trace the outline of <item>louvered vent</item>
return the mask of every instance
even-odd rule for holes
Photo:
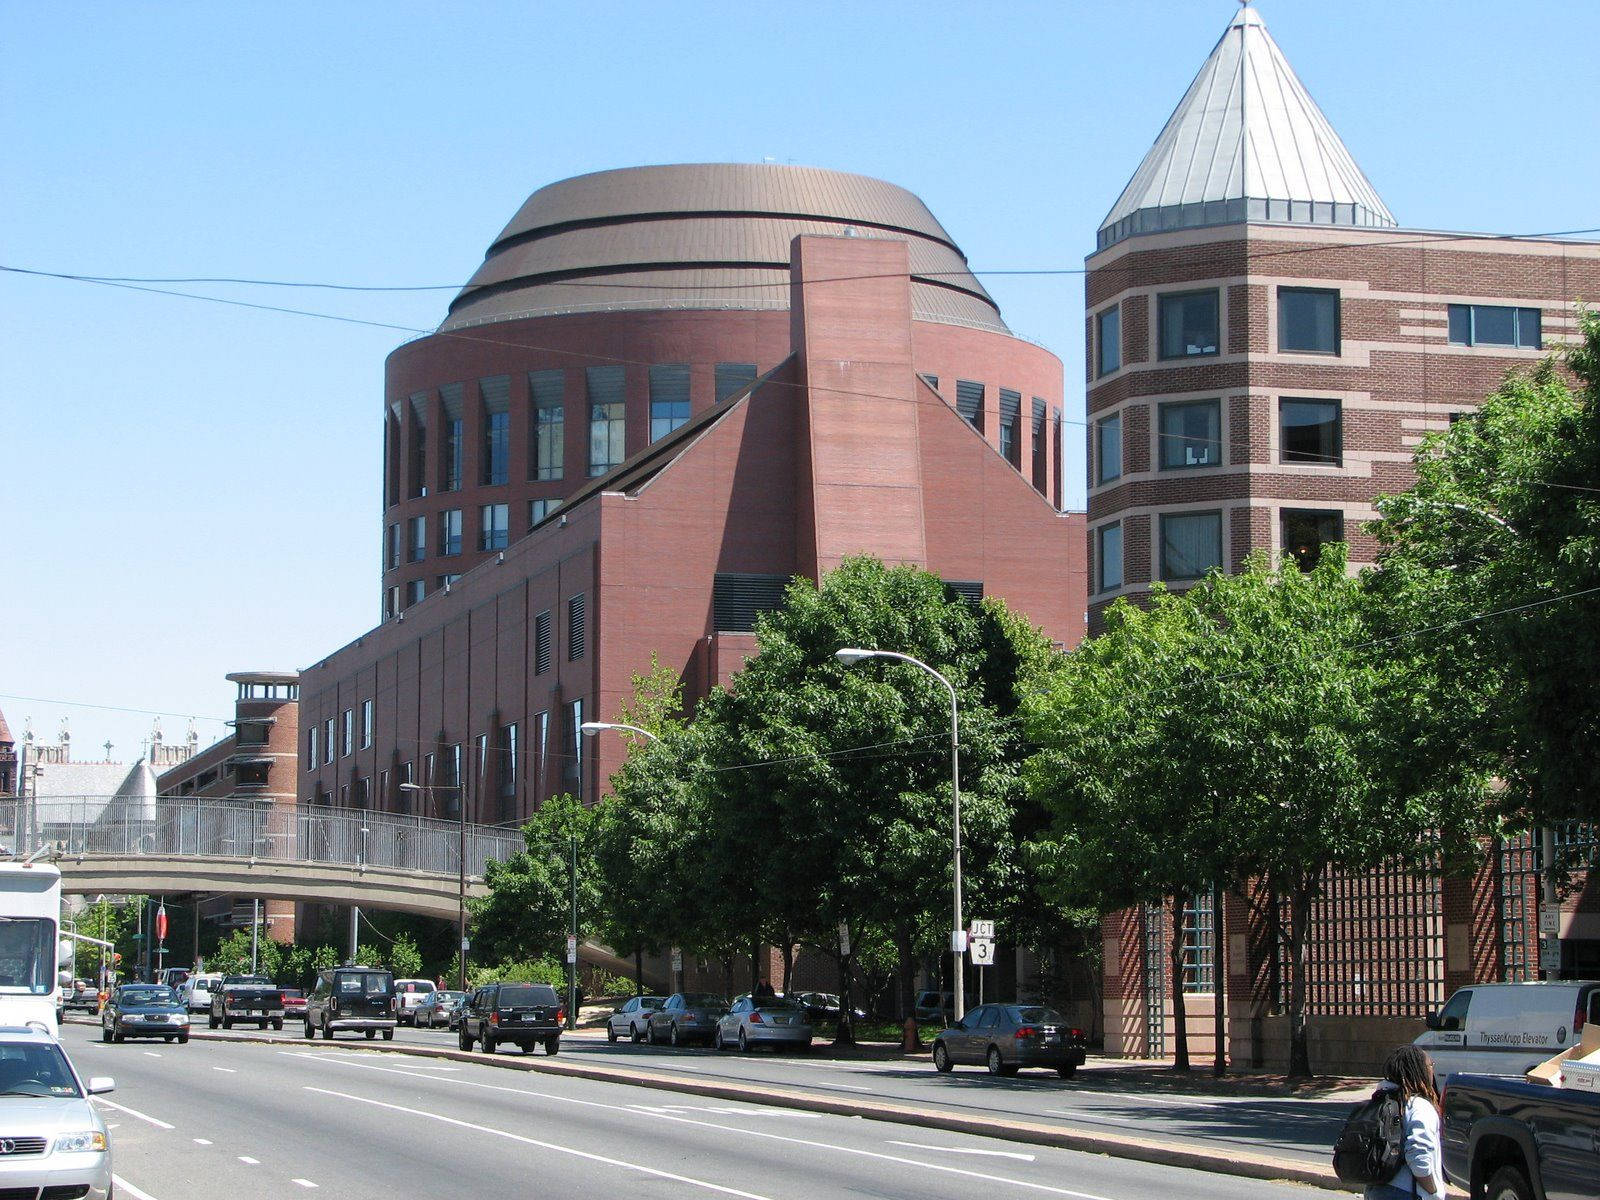
[[[545,610],[537,614],[535,621],[535,675],[541,675],[551,671],[552,662],[551,611]]]
[[[568,599],[568,661],[580,660],[585,654],[585,595],[579,594]]]
[[[984,396],[984,385],[979,382],[957,380],[957,407],[960,415],[976,428],[982,428],[982,411]]]
[[[714,580],[714,625],[718,632],[754,632],[757,617],[760,613],[776,611],[782,608],[789,577],[780,575],[729,573],[717,573]]]
[[[943,580],[947,597],[951,599],[960,599],[972,606],[976,607],[983,597],[983,583],[979,581],[957,581]]]

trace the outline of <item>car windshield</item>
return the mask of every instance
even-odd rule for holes
[[[163,986],[149,986],[134,988],[123,988],[119,994],[119,1003],[127,1005],[147,1005],[175,1003],[176,997],[170,988]]]
[[[1065,1019],[1058,1011],[1044,1007],[1020,1007],[1014,1010],[1019,1020],[1025,1023],[1051,1025],[1058,1025],[1065,1024]]]
[[[81,1093],[63,1052],[58,1045],[37,1043],[31,1044],[10,1043],[0,1045],[0,1097],[81,1097]]]
[[[664,998],[657,996],[640,997],[639,1005],[641,1009],[654,1011],[660,1009],[665,1002]]]
[[[405,994],[426,994],[431,993],[436,989],[432,983],[417,981],[408,981],[396,984],[396,991]]]
[[[37,995],[49,994],[55,985],[55,923],[44,918],[0,917],[0,992],[24,992]]]
[[[389,976],[375,973],[351,973],[340,975],[337,979],[337,989],[340,994],[351,995],[387,995],[391,990],[391,981]]]
[[[505,1006],[552,1004],[556,1002],[554,991],[550,986],[524,985],[502,986],[499,996],[499,1004]]]

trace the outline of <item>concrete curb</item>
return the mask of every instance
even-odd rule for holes
[[[566,1061],[548,1056],[512,1057],[386,1041],[342,1038],[335,1042],[294,1040],[287,1045],[323,1048],[337,1046],[388,1054],[471,1063],[503,1069],[566,1077],[920,1127],[1255,1179],[1298,1183],[1326,1189],[1353,1192],[1362,1190],[1340,1181],[1329,1168],[1231,1149],[1226,1151],[1203,1149],[1177,1142],[1086,1132],[1044,1124],[909,1107],[899,1103],[822,1096],[761,1085],[718,1082],[657,1072],[640,1072]],[[249,1033],[223,1032],[193,1029],[193,1039],[283,1046],[286,1040]]]

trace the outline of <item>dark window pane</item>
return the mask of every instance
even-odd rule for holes
[[[1470,345],[1472,340],[1471,321],[1471,307],[1466,305],[1449,305],[1448,310],[1448,341],[1453,344]]]
[[[1160,522],[1161,544],[1161,572],[1163,580],[1183,580],[1200,578],[1208,571],[1222,566],[1220,512],[1163,515]]]
[[[1160,409],[1160,461],[1162,469],[1177,469],[1218,465],[1221,461],[1220,404],[1217,400],[1163,405]]]
[[[650,438],[652,442],[666,435],[687,422],[690,414],[690,377],[688,364],[660,364],[651,366],[649,373],[650,401]]]
[[[1541,310],[1532,308],[1517,309],[1517,345],[1524,348],[1538,349],[1542,348],[1541,322]]]
[[[1306,463],[1335,466],[1341,465],[1340,406],[1337,401],[1291,400],[1281,400],[1281,461],[1288,463]]]
[[[758,374],[756,364],[742,363],[717,363],[715,369],[715,400],[719,405],[740,392],[755,380]]]
[[[957,380],[957,407],[962,417],[976,428],[982,429],[982,410],[984,395],[984,385],[980,382],[965,381]]]
[[[1103,484],[1120,477],[1122,473],[1122,433],[1120,416],[1105,418],[1097,424],[1096,455],[1097,483]]]
[[[1216,354],[1219,346],[1218,293],[1214,290],[1159,297],[1161,354],[1164,359]]]
[[[1120,308],[1114,307],[1099,314],[1097,321],[1097,373],[1102,376],[1118,369],[1121,365],[1120,316]]]
[[[1302,571],[1310,571],[1318,564],[1323,545],[1343,541],[1343,515],[1339,512],[1292,510],[1283,510],[1280,515],[1281,542],[1284,555],[1292,557]]]
[[[1123,583],[1123,565],[1122,532],[1120,524],[1104,526],[1098,532],[1098,545],[1099,591],[1104,592],[1121,587]]]
[[[620,366],[586,367],[586,382],[590,413],[590,451],[589,476],[599,476],[621,464],[625,457],[625,429],[624,368]]]
[[[1286,288],[1279,291],[1279,350],[1286,352],[1339,353],[1339,294],[1334,291]]]
[[[1473,344],[1484,344],[1510,346],[1516,345],[1516,311],[1510,307],[1478,305],[1473,307]]]

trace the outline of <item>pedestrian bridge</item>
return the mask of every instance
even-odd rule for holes
[[[454,920],[458,912],[463,833],[458,823],[416,816],[268,801],[199,799],[190,797],[79,798],[0,801],[0,842],[22,856],[45,844],[53,849],[66,893],[87,894],[235,893],[251,897],[389,909]],[[469,825],[464,836],[467,897],[486,895],[483,877],[486,861],[506,859],[524,847],[520,830]]]

